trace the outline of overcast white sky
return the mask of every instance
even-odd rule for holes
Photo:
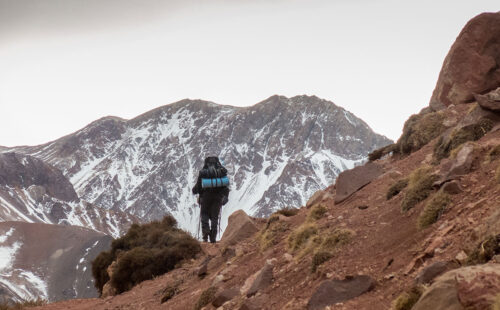
[[[500,10],[499,0],[456,1],[348,0],[164,0],[0,0],[0,145],[7,146],[44,143],[75,131],[103,116],[110,115],[131,118],[156,107],[187,98],[207,100],[222,104],[241,106],[252,105],[274,94],[289,96],[303,94],[314,95],[330,100],[352,112],[364,120],[377,132],[396,140],[404,122],[409,116],[427,105],[446,54],[459,32],[468,20],[482,12]]]

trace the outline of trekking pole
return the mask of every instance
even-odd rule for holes
[[[200,212],[199,213],[198,227],[197,232],[197,238],[199,241],[200,237],[200,233],[201,219],[201,206],[198,204]]]

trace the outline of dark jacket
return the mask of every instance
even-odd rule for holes
[[[214,188],[202,188],[201,182],[202,176],[209,167],[210,166],[214,166],[224,171],[225,174],[227,171],[221,164],[217,157],[206,157],[203,169],[199,172],[196,184],[192,189],[193,194],[200,194],[200,202],[206,201],[204,202],[213,201],[219,201],[223,204],[227,203],[229,192],[230,191],[228,187]]]

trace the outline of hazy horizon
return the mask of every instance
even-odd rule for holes
[[[195,0],[38,0],[0,0],[0,135],[0,145],[9,146],[42,144],[69,134],[102,117],[113,116],[129,119],[155,108],[187,98],[205,100],[225,105],[250,106],[276,94],[291,97],[298,95],[314,95],[333,102],[360,117],[376,132],[394,140],[398,138],[405,120],[428,104],[444,59],[452,44],[467,21],[482,12],[500,10],[496,1],[484,0],[471,3],[459,3],[449,0],[437,2],[366,1],[284,0],[263,1]]]

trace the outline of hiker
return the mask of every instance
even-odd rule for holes
[[[202,170],[200,170],[196,183],[192,190],[193,194],[199,194],[199,203],[201,207],[200,213],[201,215],[202,237],[204,242],[207,242],[209,237],[211,243],[215,243],[216,241],[219,217],[221,207],[228,202],[229,188],[229,181],[227,177],[227,169],[223,167],[218,158],[219,157],[211,156],[205,159],[204,165]]]

